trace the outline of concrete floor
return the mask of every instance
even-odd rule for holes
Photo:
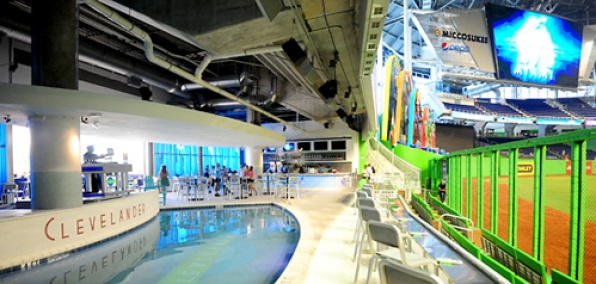
[[[355,210],[352,206],[354,199],[354,188],[334,189],[319,188],[307,190],[302,198],[290,200],[275,198],[269,195],[252,196],[247,199],[237,200],[228,200],[228,198],[210,196],[208,201],[187,201],[176,197],[177,193],[168,193],[166,208],[172,208],[219,204],[239,204],[274,203],[284,207],[291,211],[298,218],[301,228],[301,237],[297,248],[288,266],[276,283],[354,283],[354,278],[356,263],[353,259],[354,247],[353,237],[356,220]],[[358,283],[365,283],[369,256],[363,253],[361,264]],[[374,272],[369,283],[379,283],[378,272]]]

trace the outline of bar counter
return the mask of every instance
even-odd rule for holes
[[[333,189],[340,189],[350,185],[350,173],[336,173],[308,174],[289,173],[284,175],[289,177],[296,176],[301,182],[300,186],[304,189],[324,188]],[[264,177],[275,175],[276,174],[264,174]]]

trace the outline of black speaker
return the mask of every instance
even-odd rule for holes
[[[151,101],[152,101],[152,93],[150,89],[148,87],[144,86],[139,89],[140,95],[141,93],[142,100]]]
[[[347,114],[342,108],[339,108],[336,112],[339,117],[343,119],[344,118],[348,115]]]
[[[298,43],[292,38],[283,44],[282,43],[282,48],[286,54],[287,54],[291,61],[295,63],[299,60],[306,57],[307,55],[302,49]]]
[[[327,99],[336,97],[337,91],[337,81],[335,80],[328,80],[330,81],[326,81],[323,85],[319,87],[318,91]]]

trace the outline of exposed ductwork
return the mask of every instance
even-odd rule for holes
[[[501,87],[501,85],[499,84],[489,84],[483,83],[485,84],[467,86],[462,88],[462,92],[463,94],[468,96],[472,96],[483,93],[492,91],[494,89]]]
[[[245,106],[299,131],[306,132],[305,130],[279,118],[257,106],[255,106],[244,100],[243,100],[221,88],[217,87],[202,79],[203,72],[206,68],[213,60],[217,60],[242,56],[249,56],[257,54],[262,54],[280,51],[283,49],[278,46],[273,46],[253,49],[231,54],[220,56],[215,56],[211,54],[207,55],[193,74],[161,58],[154,55],[153,42],[149,34],[110,8],[96,0],[84,0],[85,3],[112,21],[120,25],[126,30],[136,37],[143,41],[145,54],[146,58],[151,62],[165,69],[186,79],[199,84],[214,92],[230,99],[236,101]]]
[[[222,88],[236,87],[240,87],[241,86],[240,82],[240,78],[236,76],[228,78],[223,78],[219,80],[215,81],[208,81],[211,85]],[[190,83],[180,86],[180,90],[184,92],[194,90],[205,89],[205,86],[195,83]]]
[[[99,49],[94,45],[83,39],[79,40],[79,61],[105,69],[124,76],[128,76],[135,75],[139,77],[144,81],[167,91],[171,89],[176,83],[176,77],[166,73],[159,74],[152,71],[153,67],[149,65],[133,60],[121,54],[112,51],[108,49]],[[9,37],[31,45],[31,38],[29,34],[7,27],[0,25],[0,32],[4,33]],[[185,99],[190,99],[189,95],[177,90],[171,93]]]

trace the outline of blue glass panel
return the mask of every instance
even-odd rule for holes
[[[7,170],[6,151],[6,129],[5,124],[0,124],[0,184],[3,184],[7,182]]]

